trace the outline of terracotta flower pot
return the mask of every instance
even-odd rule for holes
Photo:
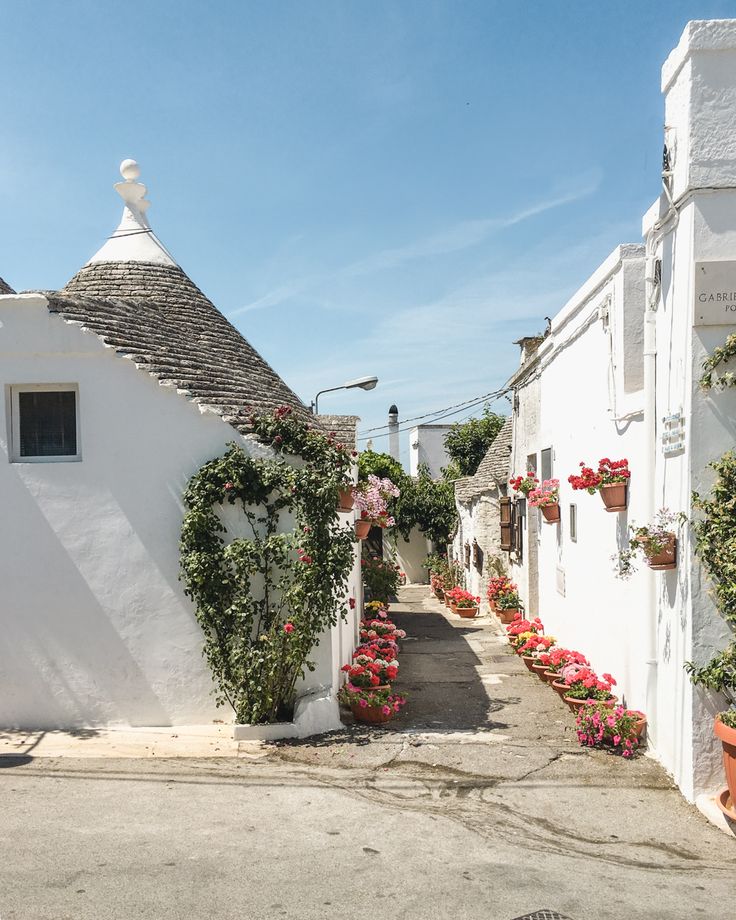
[[[553,689],[557,692],[560,697],[564,699],[569,688],[569,686],[561,680],[556,680],[552,682]]]
[[[724,769],[732,807],[736,806],[736,729],[730,727],[726,725],[717,717],[714,723],[714,731],[716,736],[721,740],[723,751],[723,759]]]
[[[477,616],[479,608],[477,606],[468,608],[456,607],[454,612],[458,613],[461,618],[473,618]]]
[[[600,494],[607,511],[612,512],[618,512],[626,509],[627,505],[627,482],[621,483],[613,483],[600,486]]]
[[[497,611],[497,607],[494,599],[489,599],[488,601],[490,610],[494,613],[498,612]]]
[[[370,531],[371,525],[369,521],[359,520],[361,521],[356,521],[354,525],[356,537],[361,540],[365,539],[368,535]]]
[[[552,684],[559,679],[559,672],[551,670],[545,670],[542,676],[543,676],[544,680],[550,684]]]
[[[522,660],[529,671],[532,671],[533,667],[538,663],[536,657],[524,655],[522,656]]]
[[[512,609],[500,609],[496,611],[497,616],[503,624],[508,624],[512,623],[516,615],[520,611],[516,608]]]
[[[458,610],[457,605],[453,602],[449,603],[449,608],[453,613],[457,614]]]
[[[369,706],[362,707],[357,702],[350,705],[352,713],[356,721],[368,724],[381,724],[390,721],[395,713],[391,707],[389,714],[383,712],[383,706]]]
[[[537,663],[534,664],[531,669],[533,673],[534,673],[538,676],[540,680],[544,681],[544,673],[546,670],[546,665],[539,663],[537,659]]]
[[[646,729],[647,723],[646,715],[641,714],[641,718],[637,720],[634,726],[634,732],[637,739],[641,739]]]
[[[352,494],[352,490],[351,486],[346,488],[340,488],[338,493],[339,495],[339,511],[349,511],[353,509],[354,503],[354,498]]]
[[[556,523],[560,522],[560,510],[559,503],[549,505],[541,506],[541,511],[545,522],[552,523]]]
[[[669,538],[667,545],[663,548],[661,552],[652,556],[647,556],[647,563],[651,569],[659,571],[676,569],[677,563],[677,539],[673,533]]]
[[[562,696],[570,709],[575,713],[588,701],[586,700],[578,699],[566,696]],[[617,698],[613,696],[610,700],[602,701],[606,706],[613,707],[617,702]]]

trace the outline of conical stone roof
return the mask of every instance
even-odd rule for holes
[[[0,295],[11,294],[16,293],[0,276]]]
[[[246,432],[249,410],[268,411],[287,404],[303,417],[315,420],[297,396],[173,260],[152,234],[145,216],[145,187],[133,181],[139,172],[131,170],[126,160],[120,172],[134,176],[115,186],[127,203],[120,227],[96,255],[58,292],[47,294],[50,310],[94,332],[108,345],[165,384],[175,386],[198,403],[213,410],[240,431]],[[159,251],[166,254],[154,261],[147,258]]]

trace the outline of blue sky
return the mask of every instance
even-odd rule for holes
[[[373,392],[354,391],[323,398],[321,410],[361,414],[363,429],[382,424],[393,401],[405,419],[499,388],[518,362],[514,339],[538,331],[618,242],[640,240],[640,216],[657,195],[662,141],[661,64],[689,19],[736,17],[736,2],[443,2],[400,0],[265,2],[33,2],[3,1],[0,65],[0,274],[17,288],[59,288],[93,254],[117,222],[121,205],[111,187],[123,157],[138,158],[149,192],[151,225],[182,266],[307,402],[316,390],[375,372],[382,381]]]

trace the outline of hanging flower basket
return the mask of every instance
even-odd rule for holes
[[[615,483],[605,484],[600,486],[600,494],[607,511],[612,512],[618,512],[626,509],[627,505],[627,483]]]
[[[556,523],[560,522],[560,507],[558,503],[541,506],[541,512],[546,523]]]
[[[369,534],[371,527],[371,522],[368,520],[359,520],[361,521],[356,521],[354,525],[356,537],[360,540],[365,539]]]
[[[631,474],[628,467],[628,459],[613,461],[608,458],[603,458],[599,461],[597,470],[580,463],[580,474],[568,476],[568,481],[574,490],[579,491],[586,490],[590,495],[599,491],[607,511],[618,512],[627,509],[627,488]]]
[[[658,571],[675,569],[677,566],[677,537],[673,534],[669,534],[666,544],[662,548],[660,552],[647,556],[647,563],[651,569]]]
[[[340,488],[338,492],[339,496],[339,510],[345,512],[351,511],[354,506],[354,499],[352,487],[348,487]]]

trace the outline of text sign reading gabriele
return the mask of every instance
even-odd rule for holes
[[[694,325],[736,325],[736,261],[695,262],[694,297]]]

